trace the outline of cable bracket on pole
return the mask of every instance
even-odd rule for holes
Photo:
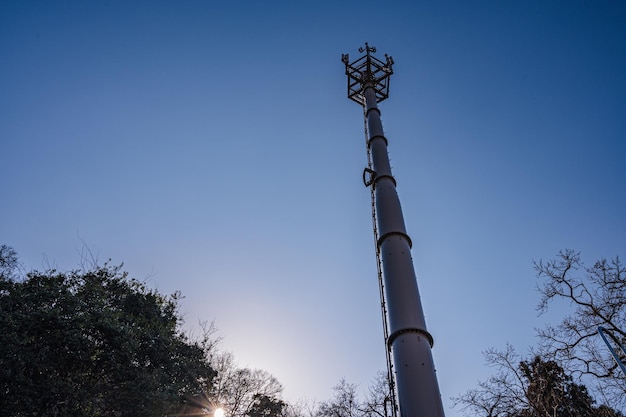
[[[365,168],[363,172],[363,182],[366,187],[367,187],[371,186],[374,182],[376,178],[376,172],[373,170],[369,168]]]

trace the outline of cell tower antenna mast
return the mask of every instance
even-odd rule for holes
[[[368,165],[363,174],[364,184],[370,188],[372,197],[372,213],[383,317],[383,327],[386,346],[394,416],[396,412],[396,397],[401,417],[443,417],[444,413],[432,356],[433,336],[427,331],[411,253],[412,242],[406,231],[401,207],[396,188],[396,181],[391,172],[387,148],[389,140],[384,136],[378,103],[388,98],[390,77],[393,72],[393,59],[385,54],[385,62],[375,57],[376,48],[367,44],[358,50],[363,56],[350,63],[349,54],[342,55],[348,81],[348,98],[363,106]]]

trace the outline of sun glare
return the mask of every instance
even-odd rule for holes
[[[225,412],[223,408],[216,408],[214,412],[214,417],[223,417],[225,416]]]

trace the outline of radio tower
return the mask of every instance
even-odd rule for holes
[[[359,52],[366,54],[351,63],[348,54],[342,54],[348,80],[348,98],[363,106],[368,160],[368,165],[363,174],[363,181],[371,190],[373,223],[383,319],[383,326],[387,355],[388,374],[393,414],[397,414],[399,404],[400,417],[443,417],[444,414],[431,351],[434,337],[427,331],[411,254],[412,242],[406,231],[400,203],[396,190],[396,180],[392,175],[387,151],[388,141],[384,134],[377,104],[388,97],[390,77],[392,73],[393,59],[385,54],[385,63],[372,55],[377,50],[366,43],[364,48],[359,48]]]

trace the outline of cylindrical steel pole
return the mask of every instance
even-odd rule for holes
[[[389,334],[387,344],[392,354],[396,383],[397,395],[401,417],[443,417],[444,413],[431,351],[433,339],[426,329],[425,319],[421,304],[411,252],[411,240],[406,231],[401,206],[396,190],[396,182],[391,172],[387,149],[388,142],[384,135],[373,81],[364,81],[363,92],[365,100],[367,125],[369,134],[368,145],[371,154],[374,174],[373,186],[375,194],[377,222],[379,237],[377,244],[381,255]]]

